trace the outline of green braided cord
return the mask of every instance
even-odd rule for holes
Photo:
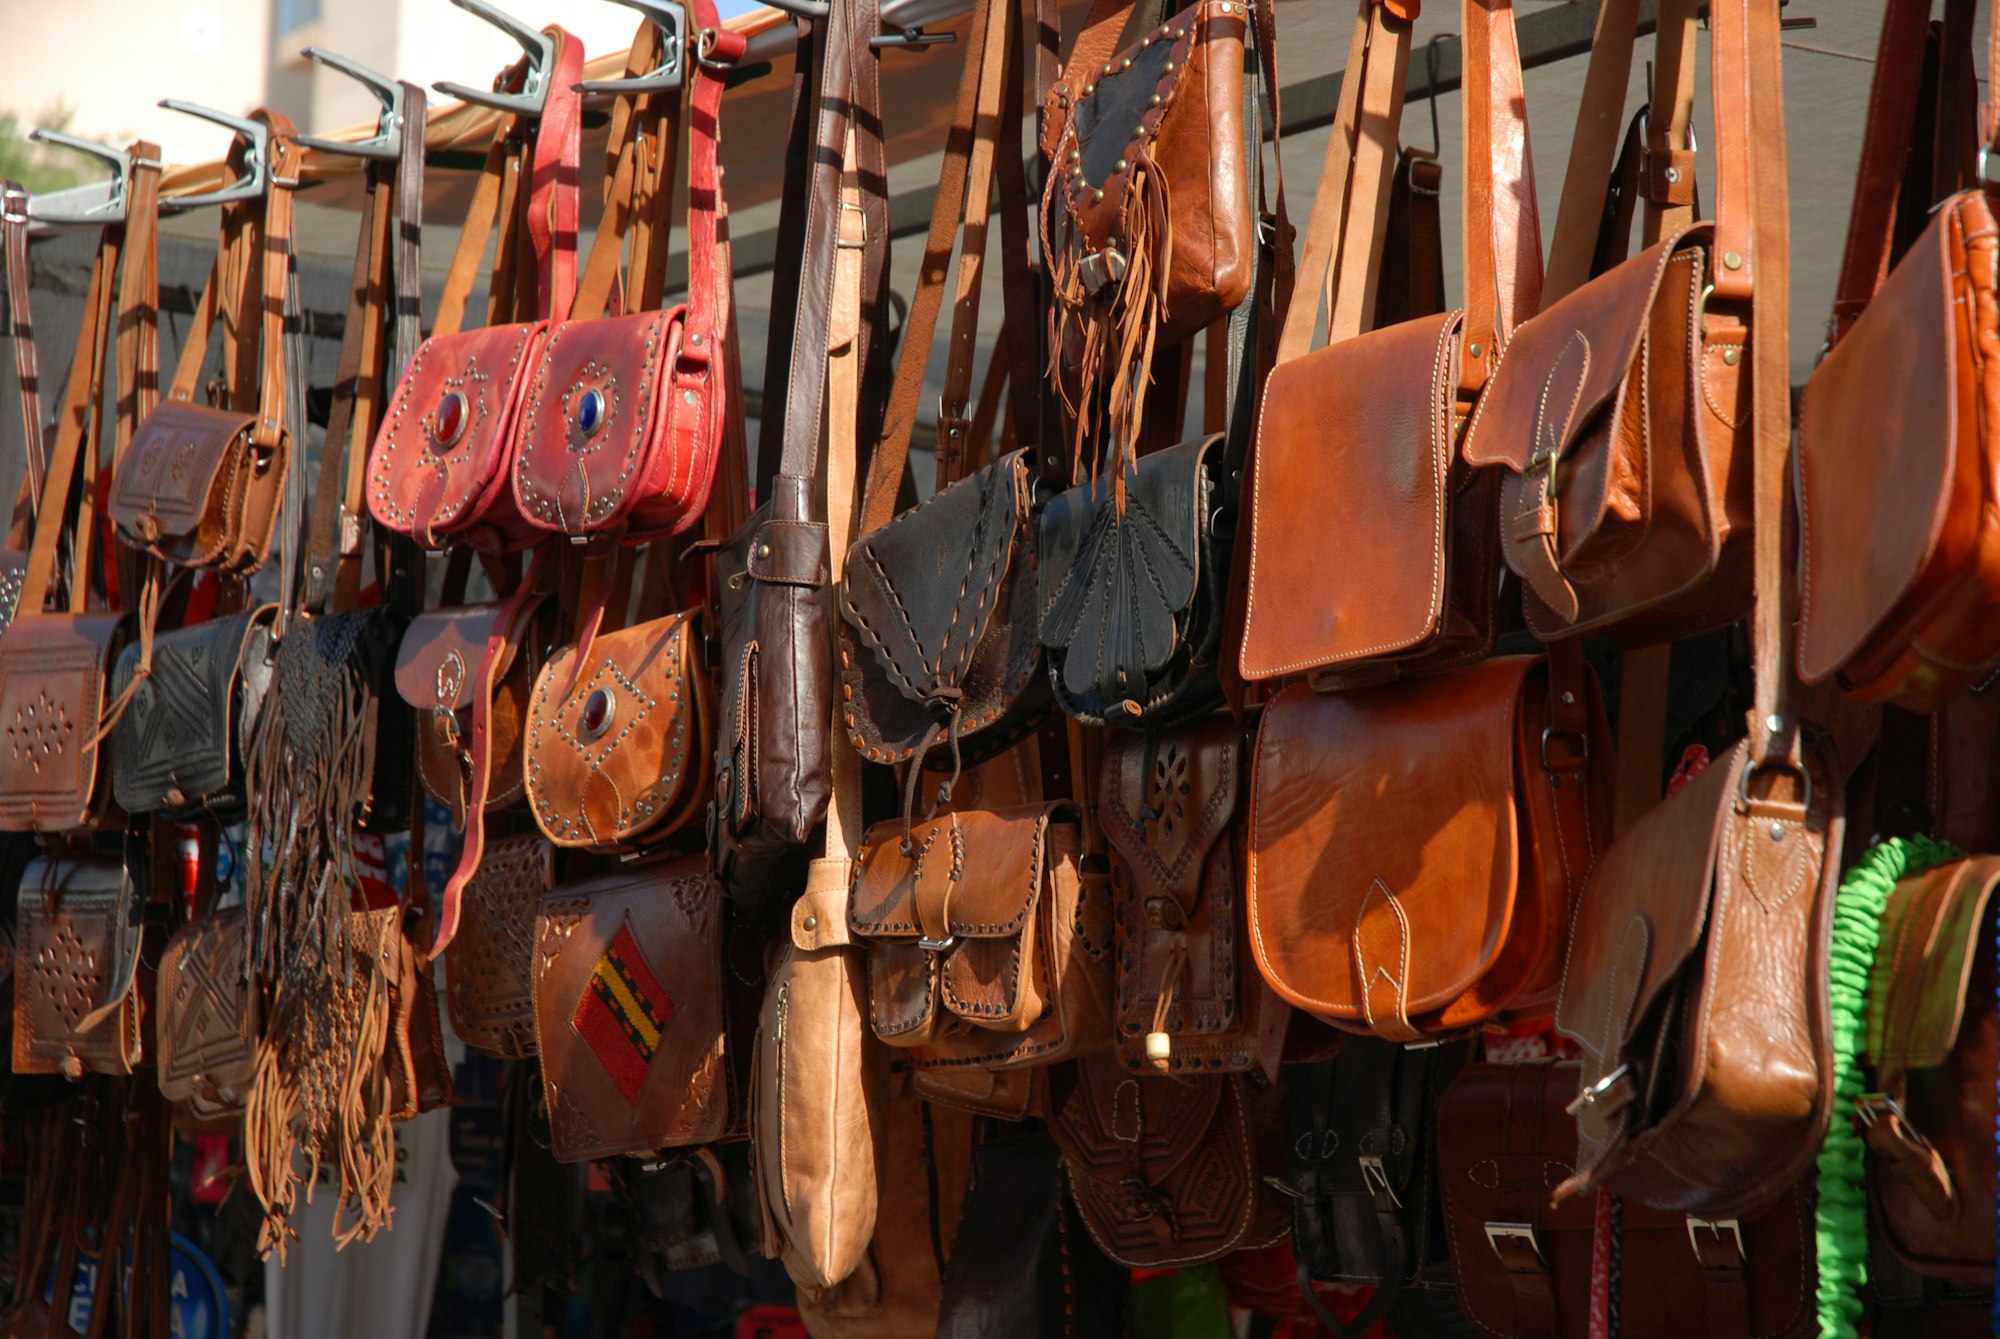
[[[1886,840],[1872,847],[1843,878],[1836,897],[1829,960],[1835,1102],[1831,1122],[1817,1161],[1816,1237],[1818,1258],[1817,1311],[1821,1339],[1856,1339],[1862,1304],[1858,1289],[1866,1279],[1867,1226],[1863,1180],[1863,1142],[1855,1127],[1856,1104],[1865,1087],[1861,1064],[1867,1016],[1867,990],[1887,899],[1900,878],[1964,856],[1957,848],[1920,835]]]

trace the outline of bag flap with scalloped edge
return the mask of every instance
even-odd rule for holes
[[[395,677],[397,691],[412,708],[421,710],[441,707],[454,712],[470,709],[489,641],[504,606],[500,601],[425,612],[412,620],[399,648]],[[503,639],[499,649],[500,661],[494,668],[494,682],[503,680],[520,648],[512,637]]]
[[[2000,882],[2000,857],[1982,856],[1944,864],[1900,881],[1884,909],[1867,998],[1866,1053],[1880,1076],[1944,1065],[1955,1046],[1967,1006],[1967,990],[1976,958],[1986,943],[1995,886]]]

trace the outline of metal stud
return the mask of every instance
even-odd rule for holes
[[[1740,252],[1732,250],[1725,253],[1723,260],[1725,267],[1733,271],[1741,268],[1743,264],[1743,258]]]
[[[767,559],[771,556],[772,550],[771,545],[767,542],[758,544],[755,549],[755,556],[761,559]]]
[[[1771,825],[1768,833],[1773,841],[1783,841],[1785,834],[1785,829],[1783,823],[1774,821]]]
[[[1723,360],[1726,365],[1733,367],[1738,365],[1740,361],[1740,350],[1732,347],[1724,350],[1723,355]]]
[[[1160,95],[1154,93],[1149,100],[1149,106],[1157,107],[1162,104],[1162,99]]]

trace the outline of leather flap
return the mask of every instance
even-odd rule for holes
[[[806,888],[791,911],[791,932],[794,945],[805,953],[850,945],[847,907],[855,862],[839,857],[815,858],[809,865]]]
[[[917,938],[936,931],[935,938],[1011,938],[1019,935],[1035,911],[1044,882],[1050,805],[1037,805],[1002,811],[951,812],[913,828],[909,854],[903,853],[901,821],[878,824],[869,831],[850,908],[853,932],[873,938]]]
[[[425,540],[448,533],[461,522],[472,522],[493,490],[510,484],[504,473],[511,458],[511,432],[530,367],[547,327],[543,322],[488,327],[426,340],[405,372],[368,456],[366,494],[371,515],[390,529]]]
[[[239,711],[238,682],[254,644],[267,643],[277,606],[268,603],[258,609],[158,634],[153,644],[150,674],[133,692],[114,729],[114,793],[120,805],[132,813],[197,804],[222,797],[240,777],[241,726],[253,717]],[[121,651],[113,677],[112,697],[122,696],[136,673],[141,647],[134,641]]]
[[[998,595],[1008,568],[1018,520],[1026,511],[1029,485],[1025,455],[1017,451],[938,493],[851,546],[841,589],[842,614],[900,694],[919,702],[935,702],[960,687],[989,624],[1002,607]]]
[[[1978,369],[1965,364],[1959,341],[1975,344],[1988,333],[1965,328],[1979,310],[1961,290],[1967,232],[1991,233],[1995,222],[1982,192],[1974,190],[1946,202],[1888,276],[1879,292],[1807,381],[1800,409],[1797,471],[1803,575],[1798,658],[1800,677],[1815,684],[1836,672],[1893,616],[1917,614],[1902,604],[1934,560],[1952,571],[1972,561],[1983,509],[1977,504],[1952,506],[1961,489],[1980,497],[1986,413]]]
[[[1404,323],[1319,350],[1274,368],[1266,382],[1251,463],[1249,583],[1240,663],[1243,677],[1256,680],[1394,654],[1426,642],[1438,632],[1445,600],[1453,413],[1462,312],[1452,312]]]
[[[1149,1185],[1159,1185],[1202,1144],[1222,1102],[1230,1077],[1218,1075],[1184,1076],[1137,1075],[1127,1072],[1113,1060],[1103,1057],[1078,1067],[1078,1085],[1058,1116],[1062,1145],[1073,1169],[1096,1179],[1119,1183],[1137,1169]]]
[[[1685,248],[1709,243],[1712,225],[1697,224],[1669,236],[1565,296],[1516,330],[1475,410],[1462,442],[1465,461],[1474,466],[1503,465],[1518,475],[1532,464],[1558,456],[1587,434],[1614,403],[1647,330],[1657,293],[1673,255]]]
[[[1956,1042],[1967,1004],[1967,991],[1975,961],[1987,942],[1988,909],[2000,876],[2000,857],[1982,856],[1941,865],[1899,882],[1885,906],[1868,990],[1867,1054],[1884,1082],[1908,1069],[1929,1069],[1946,1063]]]
[[[1410,1030],[1410,1018],[1454,999],[1493,965],[1514,915],[1518,870],[1518,724],[1524,692],[1545,692],[1540,657],[1494,659],[1457,673],[1343,694],[1324,695],[1295,683],[1266,707],[1253,754],[1247,900],[1252,944],[1265,978],[1282,997],[1325,1018],[1360,1024],[1387,1035]]]
[[[82,822],[94,791],[99,751],[94,739],[101,719],[111,655],[125,624],[118,614],[56,615],[18,616],[0,640],[0,826],[8,830],[65,829]]]
[[[1532,1061],[1515,1064],[1470,1064],[1463,1068],[1438,1100],[1436,1118],[1440,1184],[1449,1205],[1484,1223],[1517,1223],[1549,1230],[1591,1230],[1595,1206],[1590,1198],[1573,1196],[1559,1204],[1551,1204],[1552,1191],[1574,1172],[1576,1141],[1574,1120],[1565,1109],[1580,1089],[1580,1067],[1574,1062]],[[1482,1269],[1499,1268],[1483,1241],[1473,1248]]]
[[[17,945],[15,1069],[22,1072],[49,1072],[80,1059],[101,1072],[126,1073],[137,1059],[138,1039],[127,1022],[113,1016],[126,1001],[137,978],[141,944],[141,904],[122,861],[114,857],[51,860],[39,856],[28,863],[21,878],[17,907]]]
[[[399,694],[412,708],[427,709],[441,706],[453,712],[470,709],[490,638],[504,609],[503,603],[493,602],[427,612],[412,619],[399,648],[394,680]],[[494,667],[493,682],[502,681],[520,648],[511,637],[499,645],[500,663]]]
[[[661,397],[680,334],[682,307],[609,319],[565,322],[553,329],[543,347],[522,411],[514,473],[515,497],[524,515],[543,527],[572,535],[590,534],[615,524],[629,508],[628,492],[653,451],[673,446],[659,425]]]
[[[110,494],[106,510],[118,527],[148,543],[162,535],[183,535],[197,529],[220,482],[241,463],[256,415],[226,411],[169,399],[158,404],[135,431]]]
[[[1108,737],[1100,773],[1098,819],[1105,839],[1122,860],[1141,905],[1166,898],[1188,914],[1201,893],[1202,873],[1215,843],[1226,835],[1240,803],[1243,744],[1242,727],[1229,717],[1212,717],[1188,729],[1161,736],[1137,736],[1121,732]]]
[[[1045,646],[1065,649],[1064,686],[1075,694],[1132,695],[1144,675],[1164,668],[1177,647],[1175,620],[1193,604],[1199,578],[1200,538],[1208,499],[1203,485],[1207,458],[1223,437],[1217,434],[1142,457],[1127,482],[1124,515],[1117,512],[1108,475],[1060,494],[1043,511],[1038,533],[1039,581],[1042,593],[1040,639]]]

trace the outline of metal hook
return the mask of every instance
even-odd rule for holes
[[[113,176],[107,184],[107,195],[101,202],[72,210],[43,203],[31,196],[26,203],[26,215],[32,222],[50,225],[96,225],[123,222],[126,217],[126,188],[135,159],[130,153],[59,131],[37,128],[29,133],[30,140],[69,149],[98,159],[110,167]]]
[[[314,136],[297,136],[300,145],[324,152],[387,161],[399,158],[404,109],[404,92],[401,84],[354,60],[319,46],[308,46],[300,53],[306,58],[350,77],[368,89],[382,105],[374,134],[361,140],[343,141]]]
[[[659,32],[661,48],[660,63],[650,72],[627,79],[585,80],[576,85],[576,91],[585,94],[601,93],[622,96],[631,96],[676,90],[683,86],[686,58],[687,24],[685,7],[676,0],[612,0],[637,10],[650,20]]]
[[[1441,158],[1441,134],[1438,108],[1439,62],[1438,47],[1453,35],[1448,33],[1437,33],[1426,43],[1425,53],[1427,86],[1426,93],[1433,139],[1432,158]]]
[[[891,48],[913,49],[938,44],[955,42],[957,36],[952,33],[930,33],[919,27],[895,28],[870,39],[871,49],[879,50]]]
[[[527,68],[521,91],[515,94],[475,88],[452,81],[438,81],[432,86],[438,91],[463,101],[517,114],[539,118],[545,107],[555,56],[555,41],[547,34],[532,28],[483,0],[449,0],[453,4],[503,31],[523,48],[527,61]]]
[[[231,129],[236,136],[249,142],[250,150],[245,159],[247,170],[240,179],[213,191],[162,199],[160,203],[163,211],[178,212],[189,209],[258,199],[264,194],[268,173],[268,154],[271,132],[269,125],[259,120],[238,117],[183,100],[163,99],[157,104],[163,108],[202,118]]]
[[[830,0],[766,0],[773,7],[792,15],[796,19],[820,20],[826,18],[830,13]]]

